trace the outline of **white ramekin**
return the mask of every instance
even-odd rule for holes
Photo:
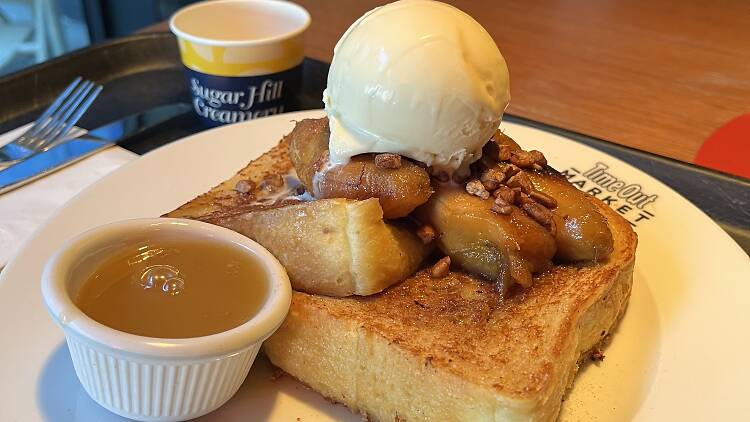
[[[150,218],[121,221],[90,230],[70,240],[47,262],[42,277],[42,292],[48,311],[64,332],[76,373],[86,392],[99,404],[118,415],[144,421],[178,421],[197,417],[216,409],[233,396],[244,380],[263,341],[278,328],[286,316],[291,302],[291,286],[285,270],[274,256],[259,244],[233,231],[198,221],[162,218]],[[125,333],[105,326],[88,317],[73,303],[72,298],[98,259],[121,246],[126,239],[143,234],[169,231],[228,243],[260,260],[264,266],[269,284],[268,299],[257,314],[247,322],[231,330],[203,337],[176,339],[151,338]]]

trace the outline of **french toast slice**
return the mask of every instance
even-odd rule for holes
[[[274,254],[285,267],[295,290],[299,290],[332,296],[367,295],[376,293],[414,273],[429,250],[409,229],[384,222],[382,209],[376,197],[362,201],[336,198],[297,203],[269,209],[223,216],[215,214],[203,220],[208,222],[228,228],[254,239]]]
[[[340,298],[295,292],[287,321],[263,346],[272,363],[335,402],[340,402],[374,420],[553,420],[559,412],[562,397],[576,375],[578,361],[610,332],[626,307],[631,287],[636,238],[628,223],[599,201],[591,199],[606,218],[614,237],[614,251],[607,259],[587,264],[558,266],[538,276],[529,290],[517,290],[504,299],[485,281],[456,271],[441,279],[433,279],[425,270],[375,296]],[[373,293],[412,274],[428,251],[409,231],[382,221],[382,210],[375,200],[358,201],[331,199],[308,202],[288,202],[281,206],[276,200],[289,192],[267,192],[259,187],[269,175],[292,173],[286,137],[278,146],[252,162],[232,178],[167,215],[198,219],[229,227],[251,237],[267,247],[286,265],[296,290],[340,295]],[[250,196],[235,189],[240,181],[250,181],[258,188]]]
[[[430,249],[411,231],[399,224],[386,223],[383,219],[383,210],[376,198],[366,200],[326,199],[307,202],[293,199],[293,189],[297,183],[288,150],[289,140],[287,136],[274,148],[257,158],[231,178],[164,216],[195,219],[230,228],[257,241],[272,252],[285,267],[295,290],[334,296],[365,295],[376,293],[414,273]],[[283,186],[263,185],[281,175],[285,178]],[[238,190],[238,183],[245,183],[245,189]]]
[[[238,171],[235,175],[176,209],[164,215],[164,217],[183,218],[202,220],[234,214],[238,214],[259,209],[264,201],[278,196],[277,192],[271,192],[263,187],[264,179],[274,175],[287,175],[294,174],[292,164],[289,155],[289,137],[283,137],[281,141],[271,149],[253,160],[245,167]],[[243,193],[237,189],[237,184],[244,181],[252,188],[247,192]]]
[[[614,238],[614,250],[608,258],[595,263],[558,266],[537,276],[531,289],[517,291],[504,299],[486,282],[465,274],[455,272],[442,279],[431,278],[428,271],[423,271],[379,294],[367,297],[333,298],[295,292],[288,317],[281,327],[263,346],[272,363],[328,398],[372,419],[382,421],[548,421],[557,418],[563,396],[575,377],[579,360],[606,337],[624,312],[630,295],[637,239],[628,222],[601,202],[591,198],[606,218]]]

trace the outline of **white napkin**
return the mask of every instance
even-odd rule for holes
[[[0,269],[17,253],[20,246],[30,234],[34,231],[58,208],[83,189],[115,169],[137,157],[137,155],[117,146],[113,146],[97,153],[92,156],[12,191],[0,195]],[[23,132],[29,126],[27,125],[0,135],[0,146],[10,142]],[[71,136],[78,136],[83,130],[71,131]]]

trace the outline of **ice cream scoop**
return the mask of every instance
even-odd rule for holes
[[[335,47],[326,90],[323,95],[331,131],[329,146],[331,164],[341,164],[358,154],[373,152],[397,153],[450,173],[469,165],[480,157],[482,147],[497,128],[509,100],[509,77],[506,63],[493,39],[477,21],[457,8],[440,2],[424,0],[402,0],[372,10],[356,21],[344,34]]]

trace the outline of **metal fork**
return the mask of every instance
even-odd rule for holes
[[[93,102],[102,90],[102,86],[81,78],[77,77],[36,120],[29,129],[13,141],[0,148],[0,167],[4,167],[38,152],[45,150],[64,138]]]

